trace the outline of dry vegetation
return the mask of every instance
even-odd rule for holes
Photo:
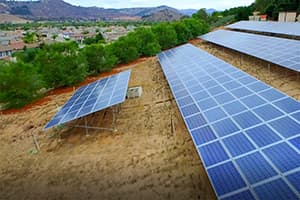
[[[70,96],[71,92],[49,96],[51,100],[44,104],[35,107],[25,112],[5,115],[0,115],[0,180],[0,199],[204,199],[215,199],[215,196],[195,148],[178,110],[156,58],[150,58],[122,69],[132,68],[132,74],[129,86],[143,86],[143,94],[141,98],[135,99],[129,99],[122,105],[122,109],[117,118],[117,132],[101,131],[92,131],[87,137],[83,129],[69,129],[42,131],[43,126],[50,120],[57,110],[57,106],[61,106]],[[244,56],[241,63],[240,54],[195,40],[194,44],[200,47],[266,82],[299,100],[300,94],[299,82],[295,73],[272,65],[270,73],[266,63]],[[111,112],[107,110],[98,113],[96,118],[104,125],[111,123]],[[40,154],[34,154],[34,147],[31,136],[32,131],[37,134],[41,149]]]

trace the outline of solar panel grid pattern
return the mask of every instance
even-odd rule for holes
[[[46,129],[63,124],[82,117],[93,113],[114,105],[116,105],[125,101],[126,94],[131,70],[127,70],[127,71],[99,80],[85,86],[80,87],[72,96],[60,110],[45,127]]]
[[[299,199],[300,192],[299,188],[300,180],[296,181],[300,171],[299,139],[300,135],[300,103],[260,81],[223,61],[189,44],[159,54],[158,58],[181,113],[197,150],[209,176],[211,182],[219,199],[288,199]],[[274,117],[265,119],[264,110]],[[294,104],[281,103],[288,100]]]
[[[240,21],[233,24],[226,26],[226,28],[242,30],[254,31],[261,32],[279,34],[287,35],[292,36],[300,36],[300,23],[298,22],[272,22],[254,21]]]
[[[232,49],[245,54],[267,61],[281,66],[295,71],[300,72],[300,41],[296,40],[278,38],[253,34],[222,30],[212,32],[208,33],[199,37],[204,40],[227,48]]]

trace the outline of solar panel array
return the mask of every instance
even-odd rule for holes
[[[252,31],[263,32],[268,33],[281,34],[293,36],[300,36],[300,23],[296,22],[272,22],[252,21],[241,21],[227,26],[225,27],[227,28]]]
[[[293,99],[225,62],[193,46],[188,44],[164,52],[158,55],[158,58],[183,118],[210,179],[218,198],[226,200],[277,199],[300,199],[300,103]]]
[[[131,70],[127,70],[116,75],[111,76],[94,82],[85,86],[79,88],[60,110],[45,127],[45,129],[60,125],[85,116],[101,110],[111,106],[116,105],[125,101],[126,93],[130,76]]]
[[[199,37],[204,40],[219,45],[235,50],[245,54],[253,56],[267,61],[299,72],[300,70],[300,41],[266,36],[238,32],[222,30],[218,30],[204,35]]]

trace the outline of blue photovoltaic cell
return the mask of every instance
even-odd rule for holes
[[[299,53],[300,45],[300,41],[291,39],[280,38],[268,36],[246,33],[224,30],[218,30],[201,36],[199,38],[212,43],[229,48],[248,55],[270,62],[298,72],[300,71],[300,58]]]
[[[274,119],[284,114],[281,112],[273,106],[269,104],[268,105],[262,106],[258,108],[254,109],[254,112],[264,120],[266,121]]]
[[[228,114],[232,115],[245,111],[247,108],[238,101],[236,101],[223,105],[223,107]]]
[[[208,169],[208,173],[214,186],[217,193],[220,196],[225,194],[245,187],[246,185],[240,174],[232,163],[233,162],[227,162],[227,163]]]
[[[233,133],[239,131],[239,129],[234,123],[231,119],[227,118],[228,119],[225,119],[215,123],[212,125],[215,130],[218,134],[218,135],[222,137],[223,136],[225,136]]]
[[[277,180],[272,181],[262,185],[256,187],[254,190],[260,199],[265,200],[294,200],[299,199],[293,192],[285,182],[281,179],[277,179]]]
[[[266,100],[270,101],[274,101],[283,97],[286,97],[283,94],[275,90],[271,89],[258,93],[261,94],[259,95],[265,98]]]
[[[245,112],[237,115],[233,117],[236,122],[244,129],[245,129],[258,124],[262,122],[254,115],[254,114],[249,111],[247,112]]]
[[[267,102],[260,97],[256,95],[252,95],[247,97],[241,99],[241,100],[247,107],[251,108],[256,107],[262,105],[266,103]]]
[[[241,158],[237,159],[237,163],[240,168],[242,172],[246,177],[248,181],[252,184],[262,181],[262,180],[270,178],[277,175],[277,173],[261,154],[257,152],[254,153]]]
[[[229,158],[224,149],[219,142],[214,142],[207,145],[203,146],[197,149],[199,150],[201,155],[203,155],[202,158],[206,166],[214,165],[215,164],[229,159]]]
[[[292,183],[292,178],[287,190],[279,181],[277,187],[274,178],[279,178],[280,181],[299,170],[300,163],[298,149],[300,133],[300,104],[291,98],[223,61],[191,45],[187,44],[158,54],[158,58],[188,129],[206,169],[209,177],[219,199],[265,199],[262,191],[272,193],[266,189],[272,181],[270,188],[282,188],[279,197],[289,191],[293,194],[286,194],[287,197],[296,195],[291,187]]]
[[[212,129],[208,126],[207,126],[191,131],[191,133],[195,141],[196,145],[200,145],[211,141],[216,139],[217,138],[214,133]]]
[[[286,143],[281,143],[274,146],[268,148],[263,151],[275,165],[282,173],[289,171],[298,167],[300,167],[300,154],[298,153],[293,149]]]
[[[290,141],[300,152],[300,137],[296,137],[298,138],[291,139]]]
[[[246,190],[246,191],[238,193],[238,194],[233,195],[226,198],[221,199],[223,200],[255,200],[254,196],[252,194],[249,190]]]
[[[96,112],[108,107],[124,102],[125,100],[131,70],[127,70],[116,75],[111,76],[94,82],[85,86],[80,87],[69,100],[44,128],[46,129],[66,123],[79,118]]]
[[[213,122],[224,118],[227,116],[223,110],[219,107],[215,108],[214,108],[205,112],[204,114],[208,120],[209,122]]]
[[[203,114],[199,114],[186,118],[186,122],[189,128],[190,130],[191,128],[191,130],[202,126],[206,124],[207,124],[205,120],[202,115]]]
[[[256,144],[257,145],[260,147],[266,146],[270,144],[274,143],[282,139],[271,129],[266,125],[262,125],[248,130],[247,129],[246,133]]]
[[[242,154],[246,153],[250,151],[255,150],[255,148],[243,133],[241,133],[225,138],[223,141],[225,145],[230,152],[233,157],[238,156]]]
[[[270,122],[270,125],[284,137],[287,138],[294,136],[300,133],[300,124],[299,124],[295,121],[288,117],[284,117],[274,121]]]
[[[290,113],[300,110],[300,104],[298,102],[291,98],[287,98],[283,99],[274,103],[277,107],[288,113]]]
[[[297,172],[289,175],[288,174],[287,178],[291,184],[295,187],[295,188],[300,194],[300,171]]]
[[[283,22],[263,21],[240,21],[233,24],[226,26],[226,28],[234,29],[251,31],[267,33],[281,34],[285,35],[294,36],[300,36],[300,27],[299,23],[295,22]]]

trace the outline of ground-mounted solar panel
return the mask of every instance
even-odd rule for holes
[[[227,48],[258,58],[281,66],[295,71],[300,72],[300,41],[296,40],[286,39],[267,36],[258,35],[254,34],[237,32],[233,31],[219,30],[198,37],[204,40]]]
[[[251,31],[267,33],[279,34],[291,36],[300,36],[300,23],[296,22],[280,22],[262,21],[240,21],[233,24],[226,26],[226,28]]]
[[[218,199],[227,200],[241,199],[245,200],[286,199],[300,199],[300,103],[292,98],[225,62],[191,45],[187,44],[161,53],[157,56],[161,65],[182,116],[209,177]]]
[[[88,115],[104,109],[121,103],[125,101],[131,70],[128,70],[115,75],[113,75],[108,77],[94,82],[85,86],[80,87],[65,104],[60,110],[45,127],[46,129],[63,124]]]

